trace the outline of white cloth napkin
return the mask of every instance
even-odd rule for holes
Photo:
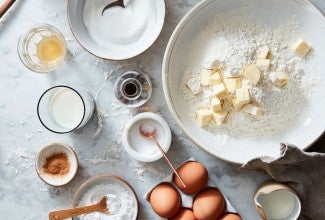
[[[263,157],[254,159],[243,165],[242,168],[266,172],[276,181],[286,184],[298,193],[302,202],[302,208],[301,219],[321,220],[325,220],[325,153],[309,153],[301,150],[295,146],[287,144],[281,144],[281,154],[279,158]]]

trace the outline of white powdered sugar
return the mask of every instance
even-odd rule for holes
[[[77,219],[82,220],[132,220],[136,218],[137,212],[137,203],[136,199],[130,190],[128,190],[120,184],[113,182],[114,183],[100,184],[96,185],[88,190],[82,197],[79,202],[79,206],[88,205],[98,203],[103,196],[106,196],[107,200],[107,206],[109,210],[110,214],[106,214],[98,212],[94,212],[89,214],[82,215]]]
[[[251,97],[253,100],[263,105],[265,112],[263,116],[254,116],[241,112],[231,111],[227,117],[225,123],[220,126],[210,123],[205,129],[212,132],[225,135],[224,142],[229,137],[233,137],[240,135],[255,137],[262,137],[274,135],[297,123],[303,123],[303,118],[307,113],[305,107],[309,105],[309,100],[314,98],[313,95],[315,89],[314,85],[317,81],[317,77],[312,74],[311,65],[308,65],[310,60],[317,55],[314,50],[304,58],[300,58],[293,53],[291,47],[297,39],[305,37],[298,21],[294,17],[292,20],[280,21],[266,25],[262,24],[248,16],[243,16],[244,11],[229,11],[216,15],[209,24],[200,31],[189,47],[185,63],[185,67],[182,85],[183,85],[182,94],[188,106],[189,112],[189,117],[195,120],[195,111],[201,106],[206,106],[213,94],[209,89],[204,89],[199,95],[194,95],[186,85],[189,79],[195,79],[199,81],[200,72],[203,68],[216,67],[223,67],[225,76],[232,76],[239,75],[242,69],[245,65],[252,64],[256,61],[257,51],[265,45],[270,49],[270,54],[271,65],[269,69],[260,69],[263,74],[262,80],[255,86],[250,89]],[[276,71],[285,71],[289,76],[288,84],[281,89],[272,84],[270,78],[270,74]],[[218,64],[211,64],[217,59]]]

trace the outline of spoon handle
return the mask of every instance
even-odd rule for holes
[[[103,212],[109,214],[109,209],[108,211],[107,205],[104,205],[100,203],[96,204],[82,207],[79,207],[68,209],[63,210],[55,211],[49,213],[49,220],[61,220],[79,215],[84,214],[85,214],[97,211]]]
[[[124,1],[122,0],[119,0],[115,1],[106,5],[102,11],[102,16],[106,10],[110,8],[115,6],[119,6],[123,8],[125,8]]]
[[[173,171],[174,173],[175,174],[182,184],[185,189],[186,187],[186,186],[184,182],[176,170],[173,165],[168,158],[165,153],[161,146],[156,138],[157,137],[152,136],[153,139],[155,143],[166,160],[169,165]]]
[[[13,4],[16,0],[6,0],[0,7],[0,18],[2,17]]]

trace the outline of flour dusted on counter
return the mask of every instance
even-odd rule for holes
[[[137,210],[136,206],[137,202],[135,198],[131,192],[127,190],[119,184],[115,183],[108,184],[99,184],[88,190],[83,196],[80,200],[79,205],[86,205],[98,203],[103,196],[107,196],[107,206],[111,214],[108,215],[103,213],[98,212],[82,215],[79,218],[79,220],[134,220],[137,214]]]
[[[308,62],[315,54],[303,59],[293,53],[291,46],[296,40],[304,36],[299,23],[294,19],[287,21],[279,21],[271,26],[266,26],[251,18],[240,14],[247,14],[248,7],[240,10],[229,11],[216,15],[207,26],[200,31],[189,47],[186,59],[181,92],[189,110],[186,114],[195,121],[195,112],[199,109],[208,105],[211,98],[216,95],[209,88],[193,93],[193,88],[188,86],[189,81],[200,81],[200,72],[205,68],[222,69],[224,77],[235,77],[241,74],[244,67],[255,63],[261,71],[261,78],[255,87],[251,87],[250,92],[251,100],[262,104],[265,111],[262,116],[251,115],[243,112],[230,111],[221,127],[211,123],[203,129],[223,135],[221,139],[225,142],[238,136],[264,137],[273,135],[303,120],[309,120],[303,118],[310,99],[314,99],[314,85],[317,81],[310,68],[307,70]],[[272,74],[277,71],[287,72],[289,78],[287,84],[281,88],[275,85]]]

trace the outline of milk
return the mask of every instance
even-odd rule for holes
[[[50,113],[53,119],[57,124],[61,126],[69,129],[73,129],[77,127],[82,121],[85,113],[85,109],[83,101],[81,97],[74,90],[67,88],[61,88],[53,94],[50,103]]]
[[[266,182],[260,186],[254,196],[254,200],[255,206],[259,214],[261,215],[262,219],[273,220],[295,220],[299,217],[301,210],[301,204],[300,200],[298,196],[292,189],[285,185],[280,183],[274,182]]]
[[[280,191],[276,191],[264,196],[260,198],[260,203],[263,208],[263,210],[268,219],[286,219],[293,211],[295,204],[295,199],[294,195],[290,192],[289,191],[279,190]]]

